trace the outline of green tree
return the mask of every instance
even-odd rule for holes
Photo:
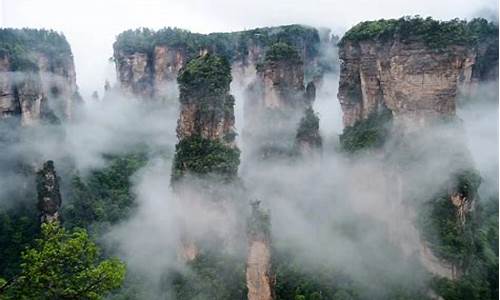
[[[41,238],[36,240],[36,245],[32,248],[27,249],[22,255],[21,272],[18,276],[4,283],[0,289],[0,299],[102,299],[106,293],[121,286],[125,275],[125,265],[117,259],[100,260],[98,247],[90,239],[85,230],[81,229],[68,232],[57,223],[42,224],[41,233]]]

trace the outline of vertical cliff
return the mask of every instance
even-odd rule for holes
[[[156,31],[152,31],[148,29],[126,31],[120,34],[114,44],[114,58],[117,70],[118,82],[123,91],[143,99],[167,99],[175,90],[175,80],[181,69],[189,60],[206,53],[210,53],[226,57],[234,67],[233,73],[237,75],[247,74],[248,75],[255,75],[255,66],[263,60],[265,53],[271,45],[279,41],[288,43],[296,48],[305,64],[307,70],[310,77],[321,76],[321,69],[318,64],[320,41],[317,29],[299,25],[278,26],[280,27],[259,28],[251,30],[227,33],[212,33],[207,35],[192,33],[186,30],[167,28]]]
[[[186,173],[197,175],[215,174],[228,178],[235,177],[239,163],[239,152],[234,142],[235,135],[234,126],[234,98],[229,93],[229,86],[232,79],[229,62],[224,58],[210,54],[206,54],[190,61],[181,71],[178,77],[181,104],[177,130],[179,141],[176,147],[176,155],[174,159],[173,179],[182,177]]]
[[[251,216],[248,221],[248,251],[246,277],[248,292],[248,300],[269,300],[274,299],[274,291],[275,279],[271,271],[270,220],[268,212],[263,211],[259,206],[260,202],[256,201],[252,203],[252,209]]]
[[[393,199],[395,206],[406,212],[407,220],[401,220],[413,229],[400,235],[392,236],[399,242],[408,239],[402,235],[412,235],[420,242],[411,244],[409,253],[417,253],[424,267],[433,274],[456,280],[471,269],[470,260],[476,255],[470,250],[476,247],[474,214],[480,180],[464,142],[463,129],[456,117],[459,96],[469,96],[468,101],[474,101],[474,89],[480,82],[493,79],[498,73],[498,26],[481,19],[475,19],[469,22],[455,20],[443,22],[415,17],[395,20],[383,20],[360,23],[348,31],[339,43],[340,47],[341,70],[338,96],[342,109],[345,128],[340,140],[344,150],[350,152],[378,148],[391,167],[386,173],[389,199]],[[425,160],[441,153],[440,164],[441,168],[433,174],[433,182],[418,187],[417,181],[423,185],[426,181],[413,177],[410,170],[424,165],[431,169],[437,166]],[[427,195],[425,189],[433,185],[437,191]],[[435,137],[436,141],[430,143],[428,136]],[[390,139],[390,145],[383,144]]]
[[[0,29],[0,117],[14,116],[19,117],[22,124],[27,125],[43,120],[54,121],[58,119],[71,119],[73,105],[79,100],[76,83],[76,78],[73,59],[70,47],[64,36],[52,31],[25,29]]]
[[[231,205],[235,204],[234,198],[229,191],[237,180],[240,153],[234,141],[235,136],[234,125],[234,98],[229,92],[229,87],[231,80],[231,69],[229,63],[225,58],[211,54],[205,54],[189,61],[181,71],[178,76],[180,108],[177,130],[179,141],[176,148],[172,169],[171,182],[175,192],[184,204],[202,207],[210,214],[225,216],[227,211],[233,211]],[[206,224],[206,228],[193,228],[195,223],[190,220],[183,220],[184,230],[180,257],[187,261],[192,261],[197,258],[200,252],[199,242],[206,239],[208,234],[215,238],[221,234],[214,223]],[[223,236],[224,240],[230,240],[229,236]],[[202,237],[199,232],[207,232]]]
[[[483,20],[474,20],[468,23],[458,21],[442,22],[426,19],[403,19],[396,20],[385,20],[361,23],[347,32],[340,42],[341,74],[338,97],[343,111],[344,126],[348,127],[378,111],[381,106],[387,107],[392,113],[396,122],[406,126],[426,124],[435,119],[455,115],[457,96],[460,88],[470,89],[472,82],[498,69],[498,56],[486,55],[498,48],[498,29]]]
[[[244,109],[245,120],[244,133],[244,140],[250,153],[265,157],[272,155],[288,155],[292,153],[294,141],[298,144],[300,149],[313,148],[320,146],[317,142],[320,138],[318,128],[314,129],[315,125],[306,128],[306,125],[312,125],[308,121],[318,121],[311,108],[315,97],[315,87],[313,82],[308,84],[307,89],[304,85],[304,69],[302,59],[294,47],[284,43],[276,43],[267,51],[264,61],[257,66],[257,75],[254,82],[247,88]],[[311,120],[311,112],[315,116],[315,120]],[[297,127],[301,127],[299,131],[297,135]]]
[[[43,167],[37,173],[37,182],[38,204],[38,208],[40,212],[40,221],[43,223],[48,222],[61,221],[61,217],[59,211],[61,204],[61,197],[59,189],[59,179],[56,173],[53,161],[48,161],[43,164]]]

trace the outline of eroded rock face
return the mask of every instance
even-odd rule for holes
[[[271,271],[271,264],[270,227],[269,214],[259,208],[259,201],[252,203],[252,214],[249,221],[248,240],[249,244],[248,249],[246,276],[249,300],[269,300],[274,299],[274,277]]]
[[[229,146],[235,146],[234,141],[235,130],[234,125],[235,120],[234,113],[234,97],[229,94],[229,85],[231,81],[230,68],[228,63],[222,58],[208,54],[193,60],[193,64],[188,64],[185,70],[179,75],[180,81],[180,114],[177,129],[177,135],[180,140],[195,136],[214,141],[220,142]],[[215,75],[215,72],[227,73],[222,76]],[[219,68],[226,69],[220,71]]]
[[[266,54],[266,58],[263,64],[259,65],[256,78],[246,91],[244,107],[245,123],[244,128],[244,140],[249,153],[265,157],[279,155],[289,155],[294,151],[291,146],[296,142],[300,149],[311,149],[317,146],[308,143],[314,141],[302,134],[298,137],[297,129],[308,110],[312,110],[312,106],[315,96],[315,86],[312,81],[305,88],[304,83],[304,69],[302,61],[295,48],[285,44],[279,43],[272,46]]]
[[[175,81],[179,72],[186,62],[186,56],[185,51],[181,48],[174,48],[166,46],[156,46],[154,49],[154,58],[153,62],[154,74],[154,97],[161,99],[166,97],[173,92],[170,90],[174,87],[171,83]]]
[[[392,117],[388,142],[377,152],[392,163],[384,171],[388,186],[397,186],[389,189],[386,197],[392,201],[390,209],[399,211],[391,214],[399,217],[392,226],[390,236],[408,257],[416,257],[430,273],[451,279],[458,279],[465,272],[466,249],[472,242],[466,238],[465,225],[470,221],[475,203],[475,196],[479,183],[473,173],[465,170],[475,170],[464,140],[462,127],[455,120],[459,96],[472,96],[478,83],[498,76],[498,41],[494,41],[498,34],[498,29],[480,20],[484,35],[477,34],[474,41],[466,40],[467,34],[462,35],[444,30],[441,23],[430,20],[402,19],[376,22],[384,29],[376,33],[366,29],[373,28],[371,22],[361,23],[346,33],[340,47],[341,70],[338,97],[343,111],[344,133],[376,123],[368,122],[388,111]],[[440,169],[432,172],[432,183],[418,178],[409,170],[424,166],[430,170],[434,165],[425,160],[441,152]],[[434,29],[424,33],[413,25],[427,22],[434,25]],[[448,252],[461,253],[455,257],[448,256]],[[448,35],[452,35],[458,39],[443,39]],[[468,30],[464,22],[462,30]],[[394,152],[398,157],[391,158]],[[390,22],[395,27],[387,26]],[[427,137],[433,137],[432,142]]]
[[[61,221],[59,210],[61,205],[61,197],[59,189],[59,180],[56,173],[53,161],[48,161],[43,164],[42,169],[37,172],[37,182],[38,204],[38,208],[40,212],[40,219],[42,223]]]
[[[150,60],[147,54],[136,52],[128,55],[121,52],[115,54],[118,79],[124,92],[136,95],[142,97],[151,97],[153,88],[151,84],[152,78],[151,70],[152,68]]]
[[[422,42],[403,43],[395,38],[387,41],[346,41],[340,49],[340,58],[342,62],[338,96],[343,112],[343,121],[345,126],[351,126],[375,111],[383,104],[392,111],[396,123],[421,125],[429,123],[432,119],[455,115],[457,96],[460,87],[466,90],[470,87],[478,54],[475,48],[464,46],[450,46],[439,51],[428,47]]]
[[[8,74],[10,71],[10,63],[8,57],[4,56],[3,58],[0,58],[0,111],[2,116],[14,115],[20,113],[20,107],[19,102],[15,98],[13,84],[13,78]]]
[[[73,60],[71,56],[60,58],[56,61],[45,54],[35,52],[30,55],[34,57],[35,67],[26,70],[13,68],[9,55],[0,56],[0,117],[16,116],[14,117],[20,117],[22,125],[32,125],[43,119],[53,121],[57,119],[71,120],[73,107],[79,99],[76,83],[76,78]]]
[[[272,280],[270,274],[270,266],[271,256],[269,243],[261,240],[255,240],[250,242],[247,261],[247,269],[246,276],[247,280],[248,296],[248,300],[268,300],[273,299],[272,294],[272,286],[271,284]]]
[[[239,186],[236,182],[239,162],[239,152],[234,141],[234,98],[229,93],[229,86],[232,79],[229,62],[225,58],[210,54],[203,54],[190,61],[180,72],[178,79],[180,95],[180,115],[178,120],[177,133],[179,141],[176,147],[171,182],[175,192],[183,203],[188,203],[194,207],[203,207],[205,212],[211,211],[215,214],[223,215],[227,223],[230,213],[225,214],[226,210],[233,211],[236,197],[231,191],[238,190]],[[208,235],[212,237],[219,236],[221,227],[211,223],[206,225],[203,229],[192,230],[193,220],[182,220],[185,227],[191,229],[186,231],[183,235],[179,257],[185,261],[192,261],[200,254],[199,241],[206,239]],[[192,232],[207,232],[207,236],[198,236]],[[226,235],[219,237],[225,240],[231,238]]]
[[[290,25],[268,28],[260,28],[246,31],[226,33],[214,33],[206,35],[188,32],[183,30],[167,28],[155,32],[150,30],[140,31],[128,31],[120,34],[114,46],[114,55],[119,83],[123,90],[142,99],[163,99],[174,92],[175,86],[175,80],[180,70],[189,60],[208,53],[224,56],[232,63],[234,74],[245,74],[245,76],[234,76],[237,79],[255,75],[255,66],[262,61],[271,44],[281,41],[286,41],[294,46],[304,62],[305,67],[317,76],[315,72],[319,72],[318,60],[320,44],[320,38],[316,29],[299,25]],[[148,38],[152,45],[146,47],[141,43]],[[135,44],[142,45],[137,48]]]

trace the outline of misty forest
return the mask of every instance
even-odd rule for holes
[[[72,48],[63,32],[47,29],[0,27],[0,299],[98,299],[121,300],[156,299],[306,300],[395,299],[498,300],[498,101],[498,22],[480,18],[440,20],[429,17],[405,16],[363,21],[344,32],[295,24],[204,34],[181,29],[165,20],[164,29],[133,28],[119,33],[111,46],[114,55],[107,62],[116,72],[87,98],[79,90]]]

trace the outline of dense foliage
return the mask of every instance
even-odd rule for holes
[[[176,146],[176,151],[173,164],[172,180],[178,179],[187,172],[196,175],[204,175],[211,174],[221,176],[226,179],[231,179],[235,177],[237,173],[240,160],[239,156],[240,152],[238,149],[230,147],[220,142],[207,139],[197,136],[192,136],[181,140]]]
[[[42,224],[41,237],[36,240],[36,245],[23,253],[21,267],[22,271],[17,277],[4,283],[2,296],[6,299],[100,299],[111,290],[119,287],[124,279],[125,271],[125,265],[116,259],[100,260],[99,255],[99,249],[89,238],[85,230],[78,230],[71,232],[67,232],[57,223]]]
[[[450,187],[445,187],[432,200],[427,203],[429,212],[423,213],[422,225],[424,236],[436,255],[445,260],[461,268],[465,267],[466,260],[474,252],[473,245],[473,223],[469,215],[464,224],[461,224],[457,216],[457,209],[451,201],[451,196],[449,189],[461,194],[471,202],[475,200],[475,195],[480,183],[480,178],[478,174],[471,170],[466,170],[453,176]]]
[[[461,223],[457,215],[457,209],[451,201],[448,189],[444,189],[428,202],[420,217],[421,221],[422,234],[433,251],[438,257],[450,263],[463,273],[459,279],[453,281],[445,278],[436,278],[433,283],[434,290],[445,299],[498,299],[498,199],[489,199],[489,201],[476,203],[475,210],[466,216],[465,223]],[[465,170],[453,176],[451,184],[453,190],[461,194],[471,201],[481,201],[475,196],[481,180],[478,174],[472,170]]]
[[[365,119],[358,121],[352,126],[346,127],[340,137],[340,143],[343,150],[352,153],[363,150],[367,150],[379,147],[383,145],[389,133],[390,128],[390,124],[392,120],[392,112],[386,108],[381,111],[372,113]]]
[[[265,63],[271,63],[285,62],[288,64],[302,64],[302,61],[299,54],[296,49],[288,44],[281,42],[272,44],[270,48],[266,51],[265,58]]]
[[[245,260],[241,257],[237,257],[219,250],[210,250],[210,247],[206,247],[206,250],[201,253],[192,261],[188,263],[189,272],[171,274],[168,278],[176,299],[213,299],[228,300],[247,299],[247,291],[245,277]]]
[[[178,82],[180,94],[180,101],[184,102],[195,99],[201,103],[206,97],[215,100],[219,99],[224,99],[224,97],[229,91],[231,79],[231,69],[228,61],[224,57],[208,54],[191,60],[190,60],[178,75]]]
[[[62,213],[65,226],[69,228],[76,227],[91,229],[97,229],[108,224],[114,224],[130,215],[135,206],[134,196],[131,190],[131,176],[140,168],[146,164],[147,158],[145,154],[141,153],[134,153],[132,154],[117,156],[106,156],[107,160],[108,166],[102,169],[92,171],[89,175],[82,177],[76,174],[72,179],[67,196],[63,202]]]
[[[51,58],[55,64],[62,62],[64,58],[71,57],[71,51],[70,46],[65,37],[61,34],[51,30],[39,29],[22,29],[0,28],[0,58],[7,56],[9,59],[11,70],[37,70],[36,59],[34,53],[42,53]]]
[[[314,267],[300,262],[296,257],[287,252],[279,251],[275,250],[273,258],[273,267],[276,278],[276,300],[320,300],[324,299],[341,300],[349,300],[360,299],[357,291],[358,287],[345,275],[337,271],[330,268],[319,266]]]
[[[419,16],[411,17],[406,16],[399,19],[382,19],[375,21],[366,21],[358,24],[346,32],[344,36],[339,43],[341,45],[348,41],[359,41],[373,39],[385,40],[395,38],[404,42],[417,41],[421,41],[432,48],[441,48],[450,45],[475,45],[479,42],[490,39],[494,39],[498,40],[498,25],[481,18],[475,18],[468,22],[464,20],[455,19],[448,21],[441,21],[435,20],[430,17],[424,19]]]
[[[248,54],[248,49],[253,46],[266,48],[277,42],[283,42],[294,46],[299,49],[305,49],[307,57],[313,57],[317,55],[319,50],[319,34],[315,28],[299,25],[288,25],[286,26],[261,28],[245,31],[226,33],[212,33],[207,35],[199,34],[176,28],[166,28],[156,31],[144,28],[133,30],[128,30],[120,34],[114,44],[115,53],[120,51],[126,54],[130,54],[135,52],[148,53],[153,53],[155,46],[162,45],[180,48],[191,58],[196,57],[203,48],[214,52],[219,55],[224,56],[231,61],[238,59],[244,59]]]
[[[62,181],[66,191],[63,195],[62,212],[63,225],[67,228],[79,227],[88,229],[94,234],[100,232],[108,226],[126,218],[135,207],[134,195],[132,194],[130,176],[146,163],[146,156],[142,153],[117,156],[106,156],[107,167],[93,171],[85,177],[75,175],[69,183]],[[21,191],[9,199],[13,204],[6,207],[0,207],[0,257],[5,258],[0,260],[0,277],[9,278],[20,272],[21,254],[28,247],[32,246],[40,231],[39,212],[37,208],[35,178],[28,178],[26,191]]]
[[[14,206],[7,209],[0,209],[0,257],[3,257],[0,261],[0,277],[4,277],[8,278],[19,272],[20,268],[21,253],[24,249],[32,244],[34,239],[39,232],[39,214],[35,207],[36,200],[34,196],[31,203],[21,202]]]

